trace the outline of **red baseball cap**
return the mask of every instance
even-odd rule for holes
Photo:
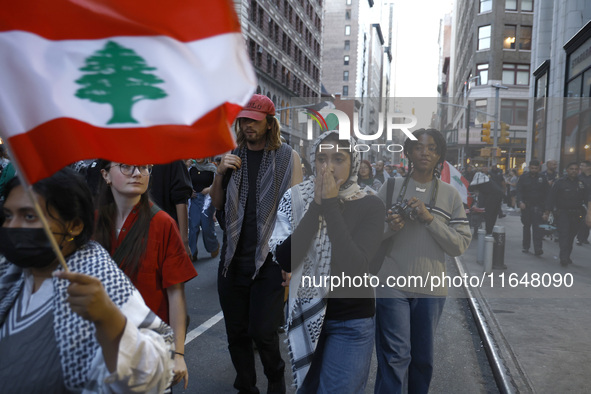
[[[267,96],[264,95],[254,94],[250,100],[244,107],[238,115],[237,118],[246,118],[253,119],[259,121],[263,119],[268,115],[275,115],[275,107],[273,103]]]

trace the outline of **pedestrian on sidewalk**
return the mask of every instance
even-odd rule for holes
[[[214,258],[219,254],[220,245],[217,239],[213,217],[215,213],[215,208],[211,203],[211,198],[209,194],[210,187],[213,181],[217,167],[206,159],[197,159],[199,160],[187,159],[186,163],[193,188],[189,206],[189,232],[188,241],[191,253],[192,262],[198,261],[198,248],[197,244],[200,232],[201,232],[206,251]]]
[[[591,191],[591,161],[587,160],[580,163],[580,170],[579,179],[584,183],[586,188]],[[590,231],[589,226],[583,221],[577,235],[577,245],[589,244],[590,243],[588,239]]]
[[[522,174],[517,183],[516,201],[521,213],[521,221],[523,225],[522,252],[528,254],[533,236],[534,255],[539,256],[543,254],[542,244],[544,233],[540,227],[547,219],[543,219],[544,211],[546,202],[550,188],[547,178],[540,171],[540,162],[534,159],[529,162],[529,171]]]
[[[477,206],[485,209],[484,215],[486,235],[491,235],[495,226],[502,201],[503,196],[503,192],[500,186],[487,175],[487,168],[483,167],[482,171],[476,172],[470,185],[470,190],[473,191],[478,192],[478,201]]]
[[[542,173],[546,178],[551,188],[553,186],[554,182],[560,178],[560,177],[557,170],[558,168],[558,163],[557,161],[552,159],[553,160],[548,160],[546,163],[546,170]]]
[[[579,178],[578,180],[579,164],[575,162],[567,164],[566,170],[567,174],[555,182],[550,191],[547,202],[544,217],[546,220],[550,211],[554,211],[555,221],[559,232],[560,262],[561,266],[567,266],[572,263],[570,256],[572,251],[574,239],[585,217],[585,207],[587,207],[586,219],[588,226],[591,222],[591,192]]]
[[[460,195],[457,189],[439,179],[438,166],[445,161],[446,143],[441,133],[434,129],[420,129],[413,133],[417,140],[406,139],[404,146],[404,154],[409,160],[409,173],[402,182],[397,181],[393,188],[392,201],[387,201],[387,186],[383,186],[377,194],[389,208],[395,203],[406,203],[409,209],[388,211],[388,229],[382,238],[392,237],[392,246],[378,274],[381,283],[387,283],[386,279],[417,277],[426,282],[431,277],[441,277],[445,270],[445,255],[458,256],[465,251],[471,240],[471,232]],[[376,351],[378,366],[375,394],[408,393],[428,394],[432,375],[435,331],[443,309],[447,293],[447,283],[433,288],[409,281],[404,283],[397,282],[395,287],[376,287]]]
[[[258,393],[253,345],[255,341],[268,381],[268,393],[286,393],[284,374],[285,364],[281,356],[277,330],[281,323],[285,289],[282,285],[284,281],[280,266],[273,262],[268,243],[274,227],[279,201],[288,189],[302,180],[302,169],[299,157],[291,147],[280,140],[280,125],[275,116],[275,106],[267,96],[255,94],[237,117],[236,131],[238,148],[223,157],[217,169],[210,193],[220,225],[225,232],[218,272],[218,292],[225,323],[229,351],[236,373],[234,387],[242,393]]]

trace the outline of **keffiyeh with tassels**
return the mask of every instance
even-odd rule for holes
[[[174,339],[172,329],[164,323],[146,306],[138,292],[125,275],[115,264],[108,253],[98,243],[90,241],[66,259],[71,271],[93,276],[101,280],[107,294],[132,324],[154,339],[154,350],[158,349],[163,366],[162,379],[154,378],[154,382],[160,381],[159,387],[155,387],[148,392],[160,392],[168,385],[172,376],[173,361],[170,355]],[[53,278],[54,295],[52,302],[54,318],[53,329],[55,333],[65,385],[70,389],[85,392],[105,392],[104,381],[110,374],[105,366],[100,348],[95,336],[95,328],[93,323],[84,319],[72,311],[67,301],[69,281]],[[0,255],[0,326],[2,326],[24,285],[24,274],[22,269],[12,264]],[[141,380],[153,372],[137,370],[130,373],[142,375]],[[122,377],[134,383],[135,375]]]
[[[289,348],[294,382],[298,388],[302,384],[309,369],[325,319],[327,302],[328,288],[320,286],[301,287],[302,276],[322,278],[330,275],[331,245],[328,235],[326,221],[320,216],[316,235],[307,252],[301,265],[293,271],[290,283],[287,320]],[[291,235],[309,208],[314,198],[314,177],[312,179],[295,186],[287,191],[280,202],[273,234],[269,242],[272,254],[276,251],[277,246]],[[351,167],[349,179],[340,187],[338,197],[342,200],[351,200],[366,196],[357,183],[357,175],[361,161],[359,153],[351,149]],[[312,152],[310,162],[316,174],[315,161],[316,151],[321,142],[334,134],[338,135],[338,131],[327,131],[316,139]],[[350,146],[354,145],[355,141],[350,137],[349,142]]]
[[[283,144],[276,150],[269,150],[265,149],[256,181],[257,242],[255,257],[255,277],[270,251],[268,241],[272,233],[279,199],[291,187],[292,171],[292,149],[287,144]],[[228,268],[235,253],[243,223],[249,185],[247,155],[247,148],[242,146],[237,153],[242,162],[241,167],[233,173],[227,188],[225,208],[227,246],[224,264],[224,270]]]

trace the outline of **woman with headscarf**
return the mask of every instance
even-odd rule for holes
[[[287,319],[290,354],[294,379],[300,393],[362,393],[367,381],[373,348],[375,303],[373,289],[367,284],[357,287],[351,283],[345,283],[348,277],[355,282],[368,277],[370,259],[377,250],[383,232],[385,209],[378,197],[365,194],[356,182],[361,158],[353,148],[354,140],[338,140],[338,131],[327,131],[315,141],[311,161],[316,177],[293,187],[281,199],[274,233],[270,243],[275,258],[285,272],[292,272]],[[343,279],[339,286],[335,279]]]
[[[361,160],[360,167],[358,173],[358,177],[357,181],[362,189],[367,190],[367,188],[371,188],[374,194],[379,190],[382,185],[382,182],[373,176],[371,163],[367,160]]]

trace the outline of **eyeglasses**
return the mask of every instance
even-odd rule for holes
[[[141,176],[147,176],[151,174],[153,166],[151,165],[141,165],[139,166],[123,164],[116,164],[114,165],[119,167],[122,174],[126,176],[132,176],[135,172],[137,168]]]

